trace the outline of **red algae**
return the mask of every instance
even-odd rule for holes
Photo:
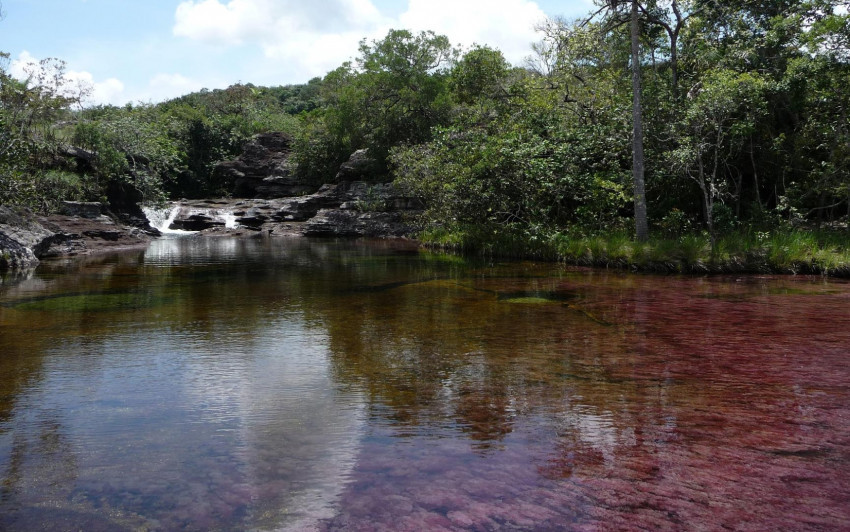
[[[382,437],[365,446],[341,505],[344,514],[352,495],[381,500],[385,493],[401,493],[426,515],[447,516],[455,529],[490,530],[502,529],[641,530],[652,529],[831,530],[850,529],[850,486],[845,480],[850,470],[850,319],[847,284],[821,285],[817,279],[779,278],[741,284],[737,280],[573,275],[561,283],[580,295],[578,306],[614,325],[607,327],[543,308],[492,318],[497,337],[481,338],[478,350],[486,360],[487,374],[505,373],[503,381],[491,382],[479,372],[468,385],[480,388],[458,412],[473,441],[497,440],[499,444],[484,449],[471,441],[467,449],[443,448],[444,433],[385,447],[397,427],[381,424]],[[369,454],[376,453],[386,462],[405,464],[408,476],[390,476],[370,466]],[[322,525],[328,530],[342,529],[338,520],[330,519]],[[515,406],[512,415],[497,406],[506,403]],[[533,368],[534,359],[546,369]]]
[[[661,277],[569,269],[536,263],[471,264],[382,244],[240,242],[238,250],[223,241],[178,244],[165,255],[85,266],[76,276],[44,275],[0,293],[0,529],[20,530],[51,525],[101,529],[482,530],[850,530],[850,287],[850,283],[805,277]],[[106,293],[129,293],[146,304],[100,312],[53,308],[67,294]]]

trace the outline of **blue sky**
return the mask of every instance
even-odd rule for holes
[[[1,0],[5,17],[0,23],[0,50],[11,54],[10,70],[20,76],[23,64],[52,56],[66,61],[70,77],[89,83],[95,88],[89,103],[155,102],[203,88],[222,88],[237,82],[274,85],[303,82],[322,75],[356,54],[359,39],[383,37],[389,28],[429,29],[448,35],[454,44],[468,45],[474,42],[500,48],[513,63],[520,64],[537,38],[532,25],[547,16],[582,17],[592,9],[592,0],[152,0]]]

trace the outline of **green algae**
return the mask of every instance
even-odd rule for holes
[[[507,303],[518,304],[557,304],[561,303],[561,301],[550,299],[544,297],[526,296],[524,297],[518,297],[501,299],[500,301]]]
[[[50,312],[103,312],[119,310],[128,310],[154,307],[164,303],[164,298],[156,297],[148,293],[130,292],[122,292],[120,293],[101,293],[62,295],[47,298],[31,300],[17,304],[13,306],[16,310]]]

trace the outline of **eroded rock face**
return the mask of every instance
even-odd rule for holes
[[[371,181],[375,178],[378,172],[378,164],[369,153],[368,149],[361,149],[354,152],[347,161],[341,165],[335,179],[338,182]]]
[[[25,271],[38,265],[39,259],[62,256],[71,256],[115,249],[143,246],[150,242],[150,235],[140,228],[125,225],[106,215],[100,214],[94,216],[99,204],[73,205],[64,212],[76,212],[76,214],[62,214],[45,217],[37,216],[27,210],[0,206],[0,271]]]
[[[359,182],[343,182],[336,186],[336,196],[340,201],[338,205],[330,206],[319,211],[305,223],[303,233],[307,236],[356,236],[379,237],[401,237],[408,236],[415,231],[411,221],[415,212],[422,207],[415,199],[405,195],[392,183],[369,183]]]
[[[57,234],[42,225],[32,213],[26,210],[14,210],[4,206],[0,206],[0,271],[33,269],[39,262],[38,255],[44,253],[56,239]]]
[[[302,233],[307,236],[354,237],[358,236],[369,237],[402,237],[409,236],[412,232],[412,228],[400,212],[362,212],[353,210],[333,209],[326,209],[321,211],[307,222]]]
[[[71,216],[76,216],[91,219],[96,219],[105,213],[103,204],[99,202],[89,202],[63,201],[61,209],[61,214]]]
[[[179,210],[170,228],[202,232],[208,234],[240,234],[250,231],[273,235],[350,236],[407,236],[414,231],[409,221],[420,207],[417,201],[403,194],[392,184],[373,184],[361,182],[344,182],[339,184],[325,185],[313,194],[287,198],[225,199],[184,201],[179,203]]]
[[[233,197],[238,198],[277,198],[314,193],[319,187],[293,174],[293,165],[290,160],[291,148],[291,138],[284,133],[274,132],[256,136],[244,146],[242,155],[235,160],[219,163],[214,170],[215,177],[222,182],[233,184]]]

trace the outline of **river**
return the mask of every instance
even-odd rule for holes
[[[0,287],[0,530],[850,530],[850,283],[803,276],[688,277],[640,275],[529,262],[478,261],[424,252],[404,243],[294,239],[165,238],[143,251],[43,264],[31,278]]]

